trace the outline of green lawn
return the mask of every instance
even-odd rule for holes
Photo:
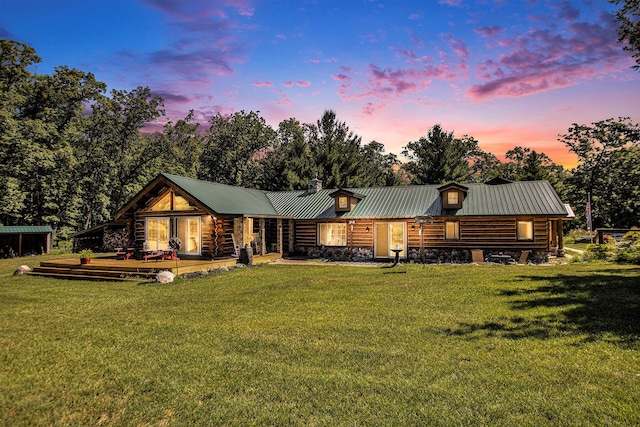
[[[325,266],[264,266],[235,270],[194,280],[180,280],[169,285],[65,281],[10,274],[20,263],[36,264],[40,257],[0,261],[0,425],[456,425],[529,426],[640,425],[640,268],[601,264],[575,264],[560,266],[401,266],[393,269]]]

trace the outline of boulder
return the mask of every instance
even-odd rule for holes
[[[165,283],[170,283],[174,281],[175,275],[169,271],[161,271],[156,275],[156,279],[158,283],[167,284]]]
[[[22,275],[26,273],[31,271],[30,267],[29,267],[26,265],[21,265],[15,270],[14,275]]]

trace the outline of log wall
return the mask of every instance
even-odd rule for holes
[[[431,224],[423,224],[423,248],[445,248],[514,249],[538,249],[549,250],[551,232],[549,224],[550,218],[544,217],[482,217],[450,218],[440,217],[433,218]],[[370,219],[356,220],[351,231],[351,225],[347,225],[348,247],[373,249],[374,240],[374,222],[402,222],[406,223],[407,243],[408,249],[420,248],[421,244],[420,225],[411,220],[385,220],[375,221]],[[345,220],[339,221],[324,221],[300,220],[295,222],[295,246],[306,247],[317,246],[317,224],[321,222],[346,222]],[[528,220],[533,221],[534,240],[518,240],[516,226],[517,220]],[[446,221],[460,221],[460,238],[456,240],[446,240],[444,230]]]

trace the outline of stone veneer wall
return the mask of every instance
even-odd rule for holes
[[[293,256],[297,255],[309,258],[316,258],[327,259],[331,261],[352,261],[359,262],[374,261],[374,255],[372,250],[367,248],[354,248],[352,259],[350,256],[350,249],[342,247],[296,247]],[[424,255],[425,263],[471,263],[472,259],[471,250],[463,249],[423,249]],[[504,250],[485,250],[483,255],[486,262],[490,262],[490,255],[495,255],[499,254],[511,256],[515,262],[519,259],[522,251]],[[548,261],[548,254],[544,251],[532,251],[529,255],[528,262],[535,263],[543,263]],[[412,248],[408,250],[406,259],[401,261],[417,262],[421,262],[419,249]]]

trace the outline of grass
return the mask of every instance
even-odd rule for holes
[[[590,243],[567,243],[566,245],[565,243],[565,248],[571,248],[585,251],[588,245],[589,247]]]
[[[166,286],[56,280],[10,274],[23,260],[0,260],[0,425],[522,425],[639,425],[638,397],[640,392],[640,268],[607,264],[576,264],[560,266],[401,266],[393,269],[325,266],[265,266],[231,271],[194,280],[180,280]]]

